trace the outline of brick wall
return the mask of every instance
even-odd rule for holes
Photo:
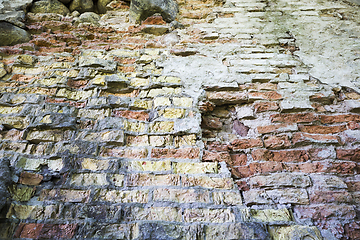
[[[210,1],[184,1],[180,3],[180,21],[185,28],[175,30],[157,17],[149,19],[141,26],[131,26],[128,22],[128,11],[123,5],[103,16],[99,24],[77,24],[74,18],[51,14],[28,14],[28,26],[34,37],[29,43],[1,48],[0,113],[0,157],[10,161],[12,183],[9,187],[10,197],[0,213],[0,238],[53,239],[57,238],[88,239],[280,239],[358,239],[360,234],[358,165],[359,159],[359,95],[356,88],[327,84],[311,75],[309,66],[295,54],[300,48],[295,36],[283,29],[273,31],[273,18],[284,4],[258,1],[228,1],[223,4]],[[331,7],[326,1],[307,9],[308,3],[290,2],[287,11],[294,15],[318,21],[332,20],[337,24],[337,15],[323,15]],[[342,12],[353,7],[340,2]]]

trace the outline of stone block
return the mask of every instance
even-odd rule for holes
[[[149,136],[147,135],[142,135],[138,136],[127,136],[126,139],[126,145],[129,146],[149,146]]]
[[[218,166],[217,162],[203,163],[190,163],[182,162],[178,162],[173,164],[173,169],[174,173],[181,174],[199,174],[203,173],[208,174],[214,173],[214,174],[218,173]]]
[[[185,187],[194,187],[198,186],[206,188],[231,189],[235,188],[234,187],[233,179],[229,178],[219,178],[203,176],[183,176],[182,179],[182,185]]]
[[[56,97],[65,98],[70,99],[68,100],[82,101],[92,97],[96,96],[97,92],[96,89],[92,90],[72,91],[66,89],[66,88],[62,88],[56,93]]]
[[[273,226],[269,227],[269,232],[273,239],[282,240],[289,240],[302,239],[323,240],[323,239],[320,232],[316,227],[312,226],[293,225],[291,226]]]
[[[310,186],[311,184],[310,178],[307,176],[302,174],[284,173],[277,173],[267,176],[256,176],[249,179],[249,184],[253,187],[298,187],[302,188]]]
[[[98,119],[98,120],[103,119],[109,117],[110,117],[110,110],[108,109],[79,109],[78,116],[79,118],[83,118]]]
[[[211,209],[203,208],[197,209],[193,208],[195,209],[185,209],[184,212],[184,221],[187,222],[199,222],[216,223],[220,223],[235,222],[235,216],[231,211],[230,209]]]
[[[62,130],[54,130],[40,131],[32,130],[28,132],[25,139],[31,142],[37,143],[42,142],[50,142],[69,141],[74,133],[74,132],[70,130],[60,131]]]
[[[102,186],[107,185],[109,184],[106,178],[106,174],[104,173],[99,174],[97,173],[83,173],[81,174],[76,174],[72,175],[70,183],[71,185],[80,186],[93,186],[91,185],[98,186]]]
[[[124,130],[132,132],[141,133],[145,131],[146,130],[145,126],[146,127],[145,123],[141,122],[136,122],[124,121]]]
[[[13,200],[18,201],[26,201],[30,200],[35,193],[35,187],[31,187],[21,186],[12,185],[9,189],[10,194]]]
[[[153,207],[145,208],[133,207],[128,217],[129,220],[139,220],[156,221],[177,222],[182,222],[182,217],[181,210],[177,208],[171,207]]]
[[[250,239],[257,240],[269,240],[271,239],[264,225],[259,223],[235,223],[228,225],[221,224],[223,225],[208,225],[205,227],[206,239],[209,240],[218,240],[231,239],[246,240]]]
[[[171,161],[167,160],[165,161],[133,161],[129,162],[126,164],[129,170],[132,171],[148,171],[152,172],[167,171],[171,171]]]
[[[167,106],[171,105],[171,103],[169,97],[155,97],[154,100],[154,108],[161,106]]]
[[[267,209],[261,210],[251,209],[250,211],[252,219],[253,219],[256,221],[265,222],[269,222],[288,221],[292,221],[292,214],[288,209],[282,208],[284,209]]]
[[[210,197],[209,192],[205,190],[185,189],[172,189],[166,188],[160,189],[162,188],[158,189],[155,189],[153,195],[153,200],[155,201],[168,202],[189,203],[194,203],[198,202],[202,203],[206,203],[210,202]]]
[[[151,133],[169,133],[174,131],[174,122],[170,121],[163,121],[159,122],[151,123],[149,127]]]
[[[147,203],[148,201],[148,190],[101,190],[99,194],[98,200],[103,201],[105,201],[115,203]]]
[[[131,174],[127,176],[127,185],[130,186],[179,186],[180,184],[180,176],[178,175],[173,174],[163,175],[156,175],[140,173],[138,174]]]
[[[40,192],[39,201],[54,201],[54,200],[63,202],[80,203],[84,203],[88,202],[91,190],[80,190],[60,189],[44,189]]]
[[[60,171],[64,166],[63,160],[61,159],[35,159],[25,158],[23,157],[19,159],[17,163],[17,167],[22,168],[25,170],[33,171],[37,171],[41,170],[42,166],[46,165],[51,171]]]
[[[242,203],[242,199],[241,195],[239,191],[235,192],[213,192],[213,198],[214,204],[221,205],[241,205]]]
[[[192,98],[182,97],[174,97],[172,101],[173,101],[174,106],[181,107],[191,108],[193,105],[193,100]]]
[[[177,118],[183,118],[185,114],[185,110],[183,109],[167,108],[159,111],[158,110],[159,115],[165,118],[170,118],[168,119]]]
[[[182,148],[178,149],[162,148],[153,148],[151,152],[151,157],[154,158],[166,158],[185,159],[198,159],[200,154],[200,149],[198,148]]]
[[[81,168],[85,170],[99,171],[104,170],[108,170],[111,165],[111,162],[108,160],[101,160],[88,158],[84,158],[81,162]]]
[[[42,180],[43,180],[43,176],[42,175],[28,172],[22,172],[19,179],[19,183],[26,185],[39,185]]]
[[[29,125],[30,124],[28,119],[24,117],[6,116],[7,117],[2,117],[0,120],[0,125],[2,125],[8,128],[12,128],[21,129],[27,128]]]

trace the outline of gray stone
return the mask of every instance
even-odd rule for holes
[[[5,158],[0,158],[0,210],[3,208],[6,202],[8,196],[8,192],[7,187],[9,185],[11,177],[10,179],[10,177],[9,160]]]
[[[105,72],[113,72],[116,70],[117,64],[115,61],[107,60],[100,58],[99,58],[87,56],[85,57],[80,57],[79,62],[79,66],[82,67],[89,67],[96,68]]]
[[[82,23],[90,23],[95,25],[99,25],[100,16],[97,14],[93,12],[86,12],[82,14],[79,17],[76,22],[77,24]]]
[[[13,24],[19,27],[24,28],[25,26],[24,22],[25,20],[25,14],[26,10],[30,5],[32,2],[32,0],[0,0],[0,21],[5,21]]]
[[[104,14],[102,13],[106,13],[107,9],[106,10],[106,5],[110,3],[110,2],[114,0],[98,0],[97,6],[98,8],[99,13]]]
[[[15,45],[21,43],[27,42],[31,40],[31,36],[27,31],[9,23],[5,22],[0,22],[0,46],[4,46]]]
[[[30,11],[34,13],[54,13],[64,15],[66,15],[70,13],[69,9],[62,3],[56,0],[40,0],[42,1],[34,2],[33,4]]]
[[[44,129],[51,128],[71,128],[75,129],[76,127],[76,118],[70,116],[66,114],[49,113],[44,115],[38,116],[35,119],[33,124],[31,124],[31,127],[42,128],[46,128]]]
[[[204,239],[203,226],[199,225],[190,226],[186,226],[171,224],[146,223],[145,223],[139,226],[140,234],[141,239],[146,240],[199,240]]]
[[[217,240],[232,239],[245,240],[249,239],[258,240],[270,240],[270,237],[266,229],[265,225],[258,223],[235,223],[237,224],[225,225],[209,225],[205,227],[206,239],[209,240]]]
[[[269,227],[269,231],[273,238],[273,239],[282,240],[321,240],[323,239],[319,231],[316,227],[303,226],[299,225],[295,225],[291,226],[286,226],[280,227],[276,226],[272,227]]]
[[[89,12],[93,11],[94,5],[92,0],[73,0],[70,5],[69,8],[71,12],[76,10],[77,11],[81,13],[88,12]]]
[[[178,6],[175,0],[132,0],[130,6],[130,19],[135,22],[139,23],[149,17],[157,13],[161,14],[161,15],[166,22],[170,22],[174,21],[178,13]]]

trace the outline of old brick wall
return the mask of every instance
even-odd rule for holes
[[[15,238],[50,239],[62,238],[83,239],[262,239],[360,239],[359,200],[360,180],[357,175],[359,167],[360,96],[358,92],[359,18],[355,10],[358,6],[343,2],[229,0],[225,2],[211,1],[178,1],[180,8],[179,21],[185,28],[176,28],[157,17],[149,18],[140,27],[129,24],[127,4],[118,3],[95,24],[82,23],[75,17],[52,14],[27,14],[27,26],[34,36],[31,42],[10,47],[1,47],[0,79],[0,158],[10,161],[12,183],[9,188],[10,197],[0,213],[0,238],[11,239]],[[330,52],[321,40],[308,38],[317,47],[312,58],[306,39],[308,32],[300,27],[312,24],[323,27],[322,34],[335,39],[333,44],[343,43],[343,56],[339,47]],[[346,62],[347,80],[340,81],[333,64]],[[320,47],[333,58],[328,62],[319,55]],[[344,30],[341,35],[334,30]]]

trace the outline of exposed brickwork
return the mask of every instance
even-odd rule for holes
[[[345,23],[348,16],[334,11],[327,3],[318,3],[278,1],[274,2],[230,0],[224,1],[179,1],[180,13],[178,20],[184,27],[175,30],[159,16],[150,17],[137,27],[128,22],[128,3],[114,0],[109,7],[115,10],[103,15],[99,24],[75,24],[77,18],[52,14],[27,14],[27,27],[34,36],[30,42],[0,49],[0,68],[4,74],[0,79],[0,157],[10,159],[13,184],[9,189],[11,197],[0,215],[0,238],[65,239],[211,239],[295,239],[309,237],[319,240],[331,235],[342,240],[360,239],[359,205],[360,201],[360,180],[358,176],[360,160],[360,134],[359,95],[349,88],[332,87],[313,78],[304,62],[293,54],[299,50],[295,38],[288,29],[272,29],[279,14],[324,21],[342,16]],[[191,79],[203,66],[201,60],[205,56],[220,62],[213,70],[210,62],[201,78],[209,78],[200,85],[197,78]],[[176,59],[183,65],[170,72],[166,67],[167,61]],[[189,68],[189,75],[180,75],[183,66]],[[339,3],[338,9],[349,9],[350,5]],[[190,69],[198,60],[199,68],[193,73]],[[224,73],[231,73],[234,81]]]

